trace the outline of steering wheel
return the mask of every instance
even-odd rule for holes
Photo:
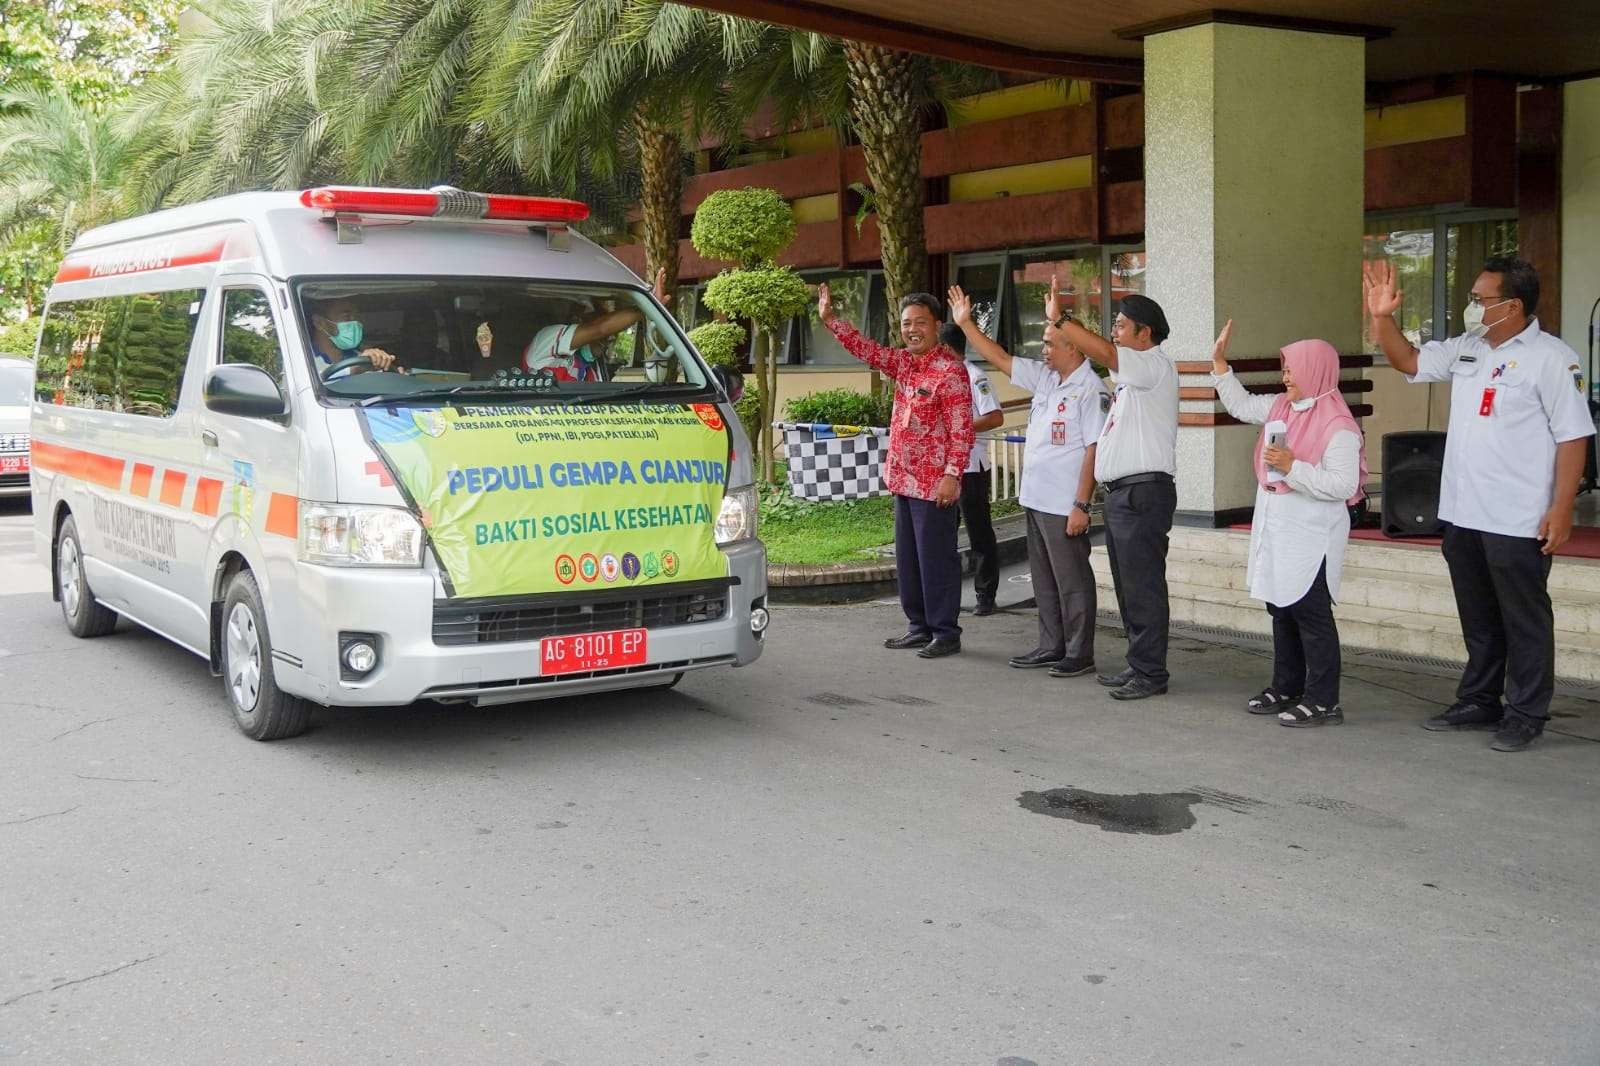
[[[676,353],[671,349],[669,339],[659,332],[657,326],[652,323],[644,329],[643,346],[644,350],[643,365],[646,377],[653,382],[659,383],[667,381],[672,373],[672,362],[676,357]]]
[[[331,364],[320,372],[320,379],[327,382],[335,375],[345,370],[360,366],[372,366],[371,361],[363,354],[356,355],[347,357]]]

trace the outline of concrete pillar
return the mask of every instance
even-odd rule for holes
[[[1162,305],[1173,331],[1165,349],[1179,361],[1208,359],[1215,336],[1230,317],[1236,322],[1231,359],[1276,357],[1279,347],[1301,338],[1325,338],[1343,353],[1357,353],[1361,347],[1360,266],[1363,213],[1365,42],[1361,36],[1211,23],[1159,33],[1144,41],[1146,241],[1149,259],[1148,293]],[[1196,523],[1253,503],[1255,482],[1249,463],[1255,428],[1183,425],[1179,434],[1177,488],[1180,520]],[[1203,415],[1216,409],[1212,401],[1184,401],[1183,412]],[[1185,375],[1184,386],[1210,386],[1209,377]],[[1276,381],[1271,372],[1244,376],[1246,383]]]

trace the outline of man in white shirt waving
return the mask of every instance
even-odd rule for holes
[[[1176,507],[1175,478],[1179,388],[1175,364],[1160,346],[1170,332],[1164,313],[1155,301],[1136,293],[1120,299],[1110,341],[1077,323],[1060,305],[1057,280],[1053,276],[1046,311],[1047,319],[1088,358],[1107,368],[1116,391],[1096,448],[1095,477],[1107,489],[1104,513],[1107,552],[1120,612],[1128,640],[1127,669],[1097,678],[1116,700],[1135,700],[1165,693],[1168,688],[1167,654],[1170,613],[1166,575],[1168,540]]]
[[[1579,357],[1559,339],[1543,331],[1534,315],[1541,290],[1536,270],[1525,261],[1497,256],[1489,260],[1473,284],[1463,316],[1466,334],[1413,348],[1392,317],[1402,304],[1393,264],[1383,262],[1365,264],[1366,302],[1376,336],[1390,364],[1414,382],[1451,382],[1451,405],[1438,515],[1449,524],[1442,540],[1469,658],[1452,707],[1424,723],[1430,731],[1495,728],[1494,751],[1523,751],[1544,731],[1554,687],[1554,622],[1547,582],[1553,554],[1570,538],[1576,492],[1595,430],[1586,405]]]

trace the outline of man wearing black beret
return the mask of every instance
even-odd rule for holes
[[[1096,450],[1095,477],[1107,489],[1104,513],[1107,552],[1119,608],[1128,640],[1127,669],[1097,678],[1117,701],[1142,699],[1167,692],[1169,677],[1167,667],[1169,604],[1166,576],[1168,540],[1176,507],[1175,484],[1179,381],[1174,363],[1160,346],[1170,333],[1162,308],[1147,296],[1132,294],[1120,299],[1110,341],[1076,323],[1060,306],[1057,281],[1053,277],[1046,315],[1089,359],[1108,368],[1115,392]]]

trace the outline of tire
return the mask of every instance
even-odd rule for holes
[[[115,629],[119,615],[97,602],[89,585],[83,562],[83,553],[73,517],[69,514],[64,520],[58,532],[55,547],[55,569],[63,616],[69,631],[79,638],[92,638],[107,635]]]
[[[229,583],[224,602],[220,653],[224,691],[239,730],[254,740],[265,741],[286,738],[303,733],[309,725],[312,704],[307,700],[284,693],[276,685],[271,651],[272,647],[258,586],[252,572],[242,569]]]

